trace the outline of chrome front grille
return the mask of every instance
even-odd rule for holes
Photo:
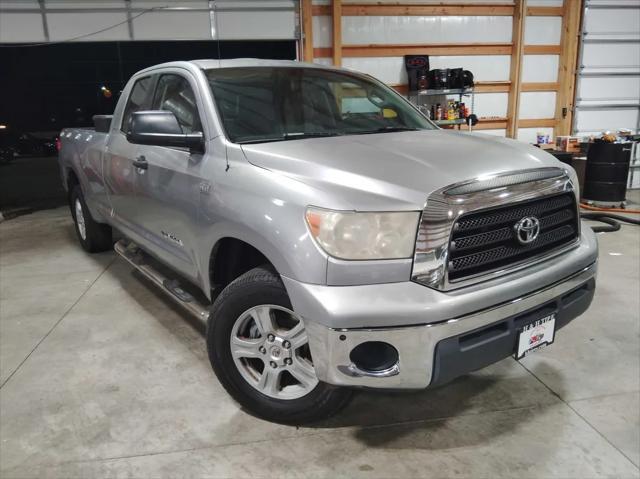
[[[579,220],[573,185],[566,171],[560,168],[541,168],[492,176],[451,185],[431,194],[427,200],[421,219],[416,242],[412,275],[413,281],[441,290],[451,290],[515,271],[564,251],[576,245],[579,234]],[[521,244],[514,236],[516,222],[532,216],[539,222],[539,235],[528,244]]]
[[[528,201],[518,204],[499,207],[491,210],[464,214],[454,223],[449,248],[448,277],[450,282],[500,269],[544,253],[575,240],[578,232],[576,206],[573,192],[552,197]],[[520,244],[517,240],[514,225],[524,217],[536,217],[539,221],[539,233],[535,241],[528,244]]]

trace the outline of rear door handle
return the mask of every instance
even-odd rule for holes
[[[148,168],[148,164],[144,156],[139,156],[132,162],[135,167],[141,169],[145,170]]]

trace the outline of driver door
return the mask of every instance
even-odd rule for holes
[[[196,257],[195,251],[196,246],[198,211],[201,183],[208,181],[201,177],[204,154],[191,151],[187,148],[146,145],[140,145],[137,152],[138,158],[148,165],[137,178],[136,191],[136,213],[139,217],[138,224],[143,225],[142,238],[144,249],[161,258],[172,267],[186,276],[193,279],[197,278]],[[178,71],[165,73],[159,75],[150,109],[171,111],[176,117],[184,134],[203,130],[194,85],[190,80],[189,74]]]

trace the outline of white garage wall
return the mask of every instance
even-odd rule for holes
[[[558,78],[559,55],[524,55],[522,61],[522,70],[521,72],[522,82],[555,82]]]
[[[344,45],[392,44],[475,43],[507,43],[511,41],[512,27],[512,17],[455,16],[344,16],[342,20],[342,40]],[[508,81],[510,72],[510,56],[506,55],[491,56],[430,56],[430,68],[450,68],[463,67],[472,71],[477,81]],[[384,57],[362,58],[342,57],[343,66],[370,74],[389,84],[407,84],[407,79],[402,57]],[[558,16],[530,16],[525,18],[524,45],[560,45],[563,19]],[[523,83],[551,83],[558,82],[559,55],[530,55],[523,56],[521,78]],[[520,119],[549,119],[555,116],[556,92],[522,92],[520,99]],[[475,97],[475,112],[481,117],[506,117],[508,93],[477,93]],[[330,48],[332,43],[331,34],[331,16],[314,17],[314,46]],[[518,136],[525,141],[535,141],[536,131],[551,132],[550,128],[522,128]],[[563,0],[527,0],[527,6],[562,7]],[[387,4],[408,3],[426,3],[423,1],[410,1],[380,0],[365,3]],[[438,4],[487,3],[481,0],[467,2],[453,1],[433,2]],[[332,64],[331,58],[314,59],[317,63]],[[504,135],[506,131],[500,129],[490,131],[491,134]],[[362,0],[343,0],[343,4],[362,3]],[[314,0],[314,4],[330,5],[330,1]]]
[[[524,24],[524,45],[560,45],[562,29],[562,17],[556,16],[526,16]],[[521,82],[526,83],[540,82],[547,83],[558,81],[559,55],[543,55],[531,54],[523,56],[521,64]],[[521,92],[519,100],[519,113],[517,117],[521,120],[534,119],[550,119],[555,117],[556,101],[557,93],[552,91],[548,92]],[[518,128],[517,139],[528,142],[535,142],[537,133],[548,134],[552,139],[553,135],[553,128]],[[529,0],[526,6],[562,6],[562,1]]]
[[[380,44],[411,44],[484,42],[489,43],[506,43],[511,41],[512,27],[511,17],[497,16],[343,16],[342,21],[342,39],[344,44],[353,45]]]
[[[553,118],[555,113],[556,99],[556,92],[522,92],[520,95],[520,119],[544,119]]]
[[[527,16],[525,20],[524,45],[554,44],[555,45],[560,44],[562,21],[562,17]]]
[[[313,33],[313,46],[317,48],[330,47],[332,46],[332,20],[330,16],[313,16],[312,35]]]

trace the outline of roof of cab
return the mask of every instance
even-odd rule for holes
[[[177,61],[160,64],[152,66],[137,73],[146,73],[161,68],[180,67],[189,69],[195,67],[199,69],[214,69],[238,67],[287,67],[328,69],[341,70],[345,69],[331,66],[327,66],[311,63],[306,63],[289,60],[270,60],[250,58],[240,58],[236,59],[224,60],[209,59],[205,59],[186,61]]]

